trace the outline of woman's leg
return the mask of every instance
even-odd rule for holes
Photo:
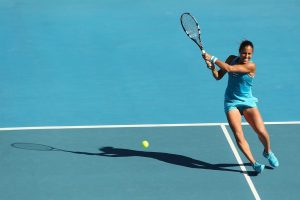
[[[262,118],[258,109],[259,108],[248,108],[243,111],[244,116],[247,121],[257,134],[260,140],[264,147],[264,151],[268,154],[271,150],[270,143],[270,138],[268,133],[266,129]]]
[[[242,121],[242,117],[238,109],[234,109],[227,112],[227,118],[232,131],[234,134],[236,141],[236,142],[240,149],[249,161],[253,164],[256,162],[253,156],[247,141],[246,140],[243,132],[241,123]]]
[[[255,131],[257,134],[261,142],[264,146],[264,150],[263,154],[268,160],[271,166],[276,167],[280,166],[279,165],[279,162],[277,158],[273,152],[271,151],[270,142],[270,138],[268,133],[266,129],[262,118],[259,112],[258,108],[249,108],[245,110],[244,110],[243,114],[248,122]]]

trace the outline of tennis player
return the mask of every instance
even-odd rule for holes
[[[264,147],[263,156],[267,158],[272,167],[279,167],[279,161],[271,150],[270,143],[270,138],[263,121],[256,103],[257,103],[257,99],[252,94],[252,89],[253,81],[256,71],[256,67],[255,63],[251,61],[254,49],[254,47],[251,41],[245,40],[240,44],[239,51],[239,56],[235,56],[233,55],[229,56],[225,62],[223,62],[216,57],[206,53],[202,55],[205,60],[211,67],[212,74],[215,79],[218,80],[222,79],[225,74],[228,73],[228,84],[225,92],[224,107],[228,122],[235,137],[237,144],[242,152],[251,163],[253,168],[257,173],[261,173],[264,169],[265,165],[261,164],[255,160],[248,143],[244,136],[242,128],[242,115],[257,134],[259,139]],[[218,65],[219,70],[215,69]]]

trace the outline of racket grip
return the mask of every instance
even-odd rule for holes
[[[202,51],[202,54],[205,54],[206,52],[204,49],[200,51]]]

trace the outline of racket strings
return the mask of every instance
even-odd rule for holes
[[[181,19],[182,25],[184,28],[186,32],[189,37],[195,40],[199,43],[200,43],[199,36],[199,29],[198,25],[194,19],[193,17],[188,14],[183,14],[185,15],[182,15]]]

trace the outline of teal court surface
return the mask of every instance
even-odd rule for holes
[[[288,123],[266,123],[272,139],[273,150],[277,155],[280,161],[280,166],[274,169],[269,166],[267,160],[261,156],[262,147],[255,134],[248,125],[244,125],[244,129],[255,156],[259,161],[266,164],[267,168],[259,175],[255,174],[234,143],[232,134],[226,124],[176,124],[154,125],[137,125],[70,127],[41,127],[11,128],[1,129],[0,140],[1,164],[0,168],[1,180],[0,199],[29,199],[33,200],[50,199],[62,200],[67,199],[88,199],[130,199],[134,200],[149,199],[163,200],[168,199],[180,200],[209,199],[294,199],[300,198],[298,165],[300,164],[295,155],[300,149],[298,145],[300,122],[292,122]],[[145,139],[150,142],[150,146],[146,149],[141,146],[141,141]],[[46,145],[57,149],[52,150],[31,145]],[[23,147],[16,145],[22,143]]]

